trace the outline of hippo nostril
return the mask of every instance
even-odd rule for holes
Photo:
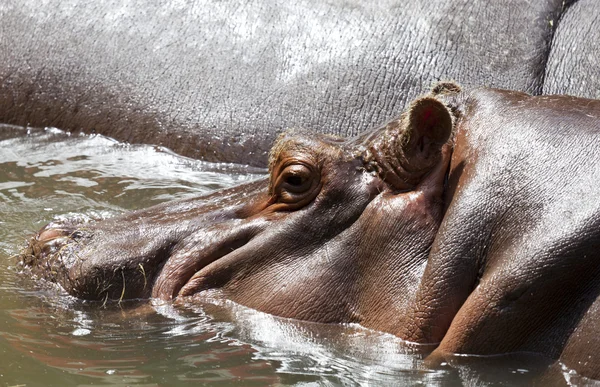
[[[45,243],[55,239],[64,237],[68,235],[70,233],[66,230],[62,229],[47,229],[42,231],[37,235],[36,240],[40,242],[41,243]]]
[[[85,236],[84,232],[73,227],[47,227],[43,229],[32,239],[31,244],[37,245],[39,251],[45,254],[55,253],[63,247],[71,242],[75,242]]]
[[[19,255],[20,259],[20,264],[33,268],[33,267],[42,266],[46,267],[52,263],[52,261],[60,257],[62,253],[71,243],[83,237],[83,233],[73,227],[65,226],[58,226],[54,224],[49,224],[41,230],[38,234],[31,238],[27,246],[23,249]]]

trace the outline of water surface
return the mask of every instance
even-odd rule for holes
[[[239,165],[205,163],[178,156],[163,148],[125,144],[97,135],[76,136],[51,128],[39,130],[0,125],[0,384],[36,386],[139,385],[147,386],[188,385],[287,385],[310,386],[333,385],[459,385],[467,384],[510,385],[526,382],[533,371],[543,368],[536,361],[510,360],[501,365],[483,360],[464,368],[460,363],[434,370],[426,368],[422,360],[428,349],[411,345],[392,336],[353,326],[314,324],[272,317],[215,297],[201,304],[179,305],[159,302],[104,306],[75,300],[51,285],[32,281],[18,274],[14,258],[30,235],[50,221],[62,217],[107,217],[170,200],[202,194],[263,176],[267,171]]]

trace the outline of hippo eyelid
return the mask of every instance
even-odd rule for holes
[[[296,160],[292,160],[286,163],[283,163],[277,174],[273,176],[275,182],[273,192],[272,202],[277,209],[289,210],[299,208],[313,200],[321,189],[321,180],[319,171],[311,164]]]

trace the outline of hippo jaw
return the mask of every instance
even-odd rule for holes
[[[49,225],[33,238],[23,261],[37,273],[58,283],[74,296],[94,300],[144,298],[151,297],[166,300],[196,296],[209,289],[220,289],[225,297],[244,305],[279,316],[321,322],[356,322],[370,328],[389,332],[410,340],[410,323],[406,316],[419,284],[430,248],[442,218],[443,187],[450,156],[448,142],[453,124],[450,111],[438,99],[427,97],[418,101],[398,120],[366,136],[350,140],[292,132],[285,133],[277,141],[270,156],[269,179],[251,183],[199,198],[163,204],[84,226],[75,224]]]

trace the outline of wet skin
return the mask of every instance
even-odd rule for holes
[[[414,101],[404,115],[381,128],[351,140],[291,131],[279,137],[271,152],[269,178],[202,197],[167,203],[88,225],[48,224],[31,242],[22,260],[34,273],[56,282],[77,297],[99,301],[151,297],[168,300],[202,296],[203,292],[217,288],[224,296],[249,307],[284,317],[329,323],[354,322],[418,343],[440,343],[429,358],[435,363],[454,353],[487,354],[534,352],[559,361],[588,377],[600,378],[596,349],[600,348],[600,260],[600,105],[598,101],[556,96],[532,97],[523,93],[484,89],[462,94],[454,84],[441,84],[429,95]]]

